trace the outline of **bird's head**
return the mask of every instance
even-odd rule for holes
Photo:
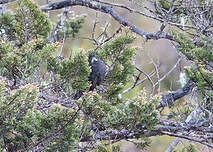
[[[95,61],[97,61],[98,60],[94,54],[92,52],[89,56],[88,60],[90,65]]]

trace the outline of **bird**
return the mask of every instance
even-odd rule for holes
[[[96,57],[93,53],[91,53],[88,58],[89,65],[91,68],[91,72],[88,79],[91,83],[91,85],[89,89],[89,91],[92,91],[104,81],[107,71],[107,67],[105,63],[101,60]]]
[[[88,59],[89,65],[91,69],[91,71],[89,75],[88,80],[89,81],[91,82],[91,86],[89,87],[89,91],[92,91],[93,92],[97,85],[98,87],[104,80],[106,76],[107,71],[107,67],[105,63],[101,60],[96,57],[93,53],[90,53]],[[84,92],[83,90],[80,90],[76,92],[73,99],[76,100],[77,100],[82,96]]]

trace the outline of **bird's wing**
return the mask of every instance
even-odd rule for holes
[[[92,85],[89,90],[89,91],[93,91],[96,86],[101,84],[101,83],[104,79],[106,74],[107,68],[104,62],[100,60],[96,60],[98,61],[93,61],[91,65],[91,68],[92,70],[89,76],[89,81],[93,82],[92,83]]]

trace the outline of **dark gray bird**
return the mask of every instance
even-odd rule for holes
[[[100,85],[103,81],[105,77],[107,72],[107,68],[104,62],[101,60],[97,58],[96,57],[92,52],[89,56],[88,61],[92,71],[91,72],[89,76],[88,80],[92,82],[91,83],[92,85],[90,86],[89,91],[93,91],[95,87]]]
[[[101,60],[97,58],[96,57],[95,55],[91,53],[88,58],[89,65],[91,68],[91,72],[88,78],[88,79],[91,83],[91,85],[89,89],[89,91],[93,91],[97,85],[98,87],[104,79],[106,75],[107,69],[107,68],[104,62]],[[77,91],[73,98],[74,100],[78,100],[83,94],[84,91],[82,90],[78,90],[80,91]]]

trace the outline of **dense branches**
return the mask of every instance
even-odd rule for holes
[[[212,25],[213,15],[212,6],[209,1],[193,0],[149,1],[153,7],[148,8],[140,1],[131,2],[142,7],[143,11],[134,9],[126,5],[102,0],[66,0],[50,3],[39,7],[30,0],[18,0],[18,9],[14,14],[4,13],[0,19],[0,85],[0,151],[64,151],[101,149],[107,151],[107,145],[126,139],[143,139],[137,145],[143,148],[149,145],[148,137],[166,135],[190,140],[213,148],[212,140],[213,124],[212,118],[213,110],[213,56]],[[109,22],[105,25],[102,32],[96,37],[96,29],[98,25],[98,19],[97,14],[92,29],[91,37],[82,37],[93,42],[93,49],[89,51],[78,50],[73,56],[66,58],[62,55],[63,47],[68,37],[75,38],[84,24],[84,16],[69,18],[70,7],[75,6],[85,7],[109,15],[121,25],[109,36]],[[159,57],[147,56],[154,69],[149,73],[145,71],[145,67],[134,64],[134,57],[137,49],[131,47],[137,36],[133,36],[131,32],[135,33],[146,40],[154,40],[163,39],[172,40],[171,42],[178,52],[176,61],[166,73],[162,74],[160,67]],[[88,91],[89,85],[88,78],[90,71],[90,67],[88,63],[88,56],[91,52],[104,61],[108,69],[104,82],[92,92]],[[192,62],[185,70],[186,75],[183,79],[183,87],[163,95],[161,84],[180,64],[184,57]],[[122,9],[130,13],[138,14],[158,21],[161,25],[159,31],[153,33],[149,33],[136,26],[118,13],[117,9]],[[65,8],[55,28],[51,27],[50,21],[44,12]],[[122,96],[147,81],[149,82],[150,88],[142,90],[133,97]],[[74,95],[81,89],[84,93],[80,99],[74,101]],[[168,106],[170,110],[168,115],[162,116],[160,110]],[[0,0],[0,4],[8,3],[16,0]],[[185,97],[185,101],[181,102],[181,106],[177,106],[179,99]],[[41,75],[41,68],[45,69],[45,75]],[[171,32],[166,31],[167,26],[171,28]],[[119,149],[115,144],[112,149]],[[191,98],[187,97],[192,92]],[[176,27],[174,31],[171,27]],[[147,94],[150,89],[151,93]]]

